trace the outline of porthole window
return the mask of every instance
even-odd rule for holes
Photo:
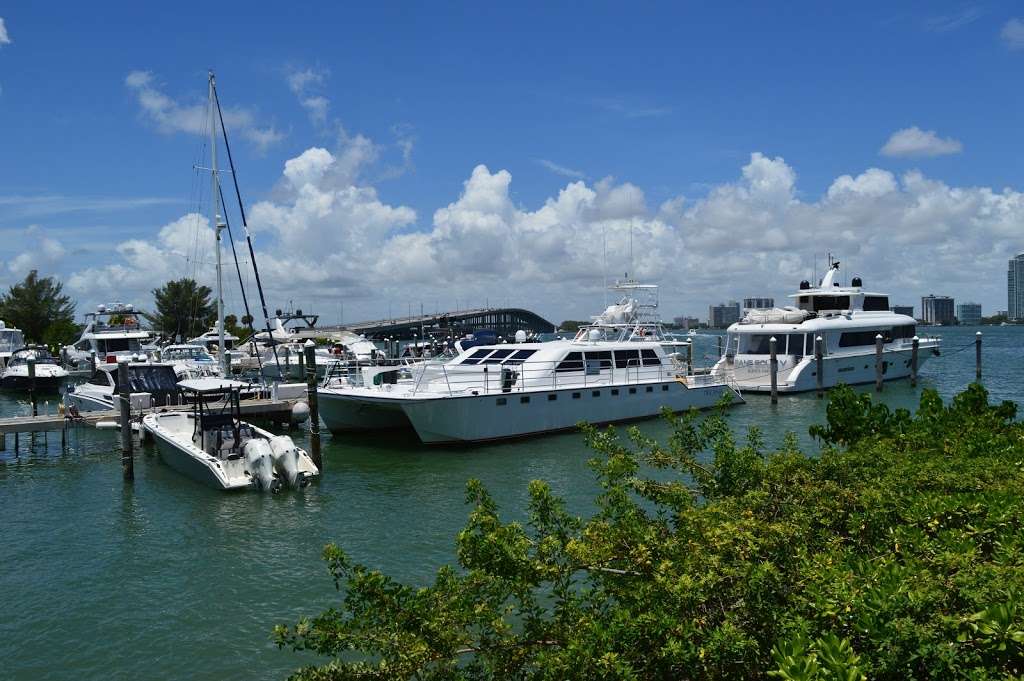
[[[530,401],[530,397],[528,396],[522,396],[519,401],[523,404],[529,403]]]
[[[505,398],[497,398],[496,401],[496,405],[499,406],[503,406],[507,404],[507,399]]]

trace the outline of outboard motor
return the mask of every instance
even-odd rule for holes
[[[299,450],[290,437],[285,435],[272,437],[269,442],[273,460],[273,466],[275,470],[286,482],[290,486],[294,488],[304,487],[309,483],[305,475],[299,469]]]
[[[266,440],[258,438],[247,441],[244,447],[244,454],[245,466],[253,480],[253,484],[258,488],[276,493],[280,490],[281,482],[274,474],[274,465],[271,446]]]

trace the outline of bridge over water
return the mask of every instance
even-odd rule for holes
[[[303,335],[317,335],[340,329],[345,329],[372,339],[391,338],[410,340],[415,336],[420,339],[425,335],[436,337],[460,337],[479,329],[493,330],[499,336],[510,337],[520,330],[536,333],[551,333],[557,328],[550,322],[529,310],[519,308],[481,308],[467,310],[366,321],[334,327],[318,327],[314,330],[300,328],[296,331]]]

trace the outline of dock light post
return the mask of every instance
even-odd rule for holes
[[[307,387],[307,401],[309,408],[310,452],[312,460],[322,475],[323,473],[321,450],[321,443],[319,419],[316,373],[315,343],[308,339],[304,345],[305,365],[305,376]]]
[[[875,386],[876,392],[882,392],[883,388],[883,362],[882,358],[883,354],[883,344],[884,340],[882,334],[876,334],[875,340],[876,348],[876,368]]]
[[[771,396],[771,404],[775,405],[778,403],[777,382],[778,363],[777,356],[777,339],[773,336],[769,338],[770,356],[770,374]]]
[[[912,340],[911,374],[911,386],[916,388],[917,382],[918,363],[919,343],[919,337],[915,335]]]
[[[814,341],[814,347],[816,367],[816,384],[817,396],[820,400],[824,396],[823,379],[824,370],[823,359],[823,338],[819,334]]]
[[[130,413],[131,401],[131,387],[127,360],[122,359],[118,362],[117,379],[119,396],[122,460],[123,480],[128,481],[134,481],[134,474],[133,446]]]
[[[980,383],[982,376],[982,332],[976,332],[975,342],[976,366],[976,381]]]

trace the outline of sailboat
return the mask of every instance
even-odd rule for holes
[[[248,384],[219,377],[190,379],[178,385],[193,395],[193,413],[163,412],[147,414],[142,425],[156,440],[160,454],[164,461],[183,474],[219,489],[255,488],[277,492],[285,483],[294,487],[304,487],[319,471],[308,455],[286,436],[275,436],[240,419],[239,394]],[[217,154],[219,121],[233,176],[234,166],[217,96],[214,73],[209,73],[211,178],[211,218],[215,228],[217,333],[216,360],[222,376],[229,375],[230,368],[224,323],[222,256],[222,234],[228,226],[219,179]],[[245,225],[244,211],[235,177],[235,188]],[[210,401],[222,401],[224,405],[218,408],[210,406]],[[266,306],[260,285],[260,293],[266,320]],[[246,235],[252,256],[251,239],[246,228]]]

